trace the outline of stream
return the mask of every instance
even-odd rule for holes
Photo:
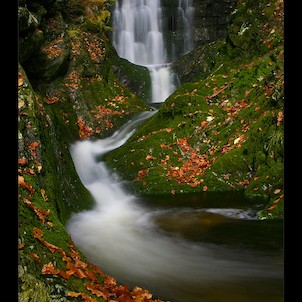
[[[256,217],[262,201],[249,201],[240,193],[206,194],[193,194],[177,196],[164,196],[144,198],[129,193],[129,184],[110,171],[101,156],[124,144],[135,132],[138,126],[153,115],[157,111],[148,111],[140,114],[117,131],[110,137],[93,141],[88,140],[75,142],[70,149],[77,172],[82,182],[92,195],[95,201],[94,207],[90,210],[73,214],[66,227],[76,245],[90,261],[100,267],[105,273],[114,277],[121,283],[134,287],[138,285],[147,289],[160,299],[173,302],[251,302],[260,301],[273,302],[283,301],[283,263],[282,240],[282,222],[260,221]]]
[[[283,302],[283,221],[265,221],[257,219],[257,214],[264,201],[260,199],[248,199],[241,193],[216,193],[204,192],[193,194],[166,195],[151,197],[134,196],[129,189],[131,185],[110,170],[102,159],[104,154],[123,145],[135,132],[138,126],[158,111],[155,110],[141,113],[128,122],[111,136],[103,139],[79,141],[71,145],[70,151],[77,172],[83,184],[90,192],[94,199],[95,203],[92,209],[73,214],[65,227],[77,246],[91,262],[99,266],[102,271],[112,276],[121,284],[127,284],[131,287],[140,286],[150,291],[154,297],[165,301],[180,302]],[[162,27],[162,9],[160,0],[117,0],[113,14],[113,33],[112,42],[120,57],[124,58],[135,64],[147,67],[150,72],[152,87],[152,96],[151,103],[161,103],[177,89],[177,77],[170,72],[170,60],[166,52]],[[194,9],[192,0],[177,0],[178,6],[176,19],[185,28],[183,46],[184,52],[189,52],[194,44],[190,30]]]

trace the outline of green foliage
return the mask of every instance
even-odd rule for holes
[[[113,29],[109,26],[110,12],[107,10],[101,10],[98,14],[92,17],[90,16],[85,17],[85,21],[86,29],[88,32],[95,33],[99,33],[103,31],[110,31]]]
[[[94,33],[101,33],[104,31],[110,31],[112,30],[109,24],[110,22],[110,8],[115,2],[115,0],[69,0],[66,5],[66,9],[64,13],[67,19],[71,22],[77,22],[82,23],[84,20],[84,25],[83,30],[85,30]]]

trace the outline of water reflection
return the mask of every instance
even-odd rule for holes
[[[237,192],[215,193],[209,192],[203,193],[195,193],[178,196],[165,195],[158,197],[146,197],[140,202],[151,211],[158,211],[154,221],[162,231],[163,230],[171,234],[181,236],[187,240],[203,242],[208,242],[235,247],[248,248],[256,250],[268,250],[272,253],[279,254],[283,252],[283,221],[279,220],[260,220],[256,218],[259,211],[263,206],[264,198],[247,198],[243,193]]]

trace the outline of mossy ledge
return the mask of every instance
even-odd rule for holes
[[[134,192],[138,194],[175,194],[206,191],[242,191],[250,197],[263,197],[266,204],[258,217],[264,219],[283,219],[283,158],[284,154],[283,127],[284,86],[283,67],[283,1],[259,1],[256,6],[254,1],[238,1],[237,5],[230,17],[230,22],[226,39],[213,42],[199,47],[172,64],[172,69],[178,74],[183,85],[162,104],[158,112],[149,120],[122,146],[106,155],[106,159],[114,171],[129,181]]]

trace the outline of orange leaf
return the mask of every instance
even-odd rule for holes
[[[98,282],[99,281],[95,275],[93,271],[86,269],[85,272],[87,277],[91,280],[95,282]]]
[[[99,289],[99,286],[91,283],[87,283],[89,284],[85,284],[86,288],[94,294],[99,297],[101,297],[106,300],[107,300],[107,296]]]
[[[49,263],[44,265],[42,268],[42,274],[51,274],[55,275],[59,274],[60,270],[54,268],[53,264],[50,261]]]
[[[30,253],[32,257],[33,257],[36,262],[40,263],[40,259],[38,255],[35,253],[32,252]]]
[[[43,231],[41,229],[34,227],[33,230],[34,234],[34,238],[41,239],[43,235]]]
[[[208,123],[207,121],[202,121],[201,123],[201,127],[206,127]]]
[[[19,175],[18,176],[18,186],[22,186],[25,190],[26,188],[32,195],[35,191],[34,188],[29,184],[25,182],[24,177]]]
[[[18,164],[22,166],[26,165],[28,161],[28,160],[24,158],[25,159],[18,159]]]
[[[22,86],[24,82],[23,79],[24,78],[18,78],[18,87]]]
[[[67,268],[74,272],[74,273],[77,277],[81,279],[86,278],[86,274],[79,268],[78,268],[73,264],[69,262],[68,262],[66,266],[66,268]]]
[[[68,292],[67,295],[71,297],[77,297],[81,295],[81,293],[72,292]]]
[[[276,206],[278,205],[274,204],[268,208],[268,210],[272,210],[272,209],[276,208]]]
[[[75,258],[75,265],[76,267],[85,269],[87,266],[87,264],[86,263],[82,261],[77,258],[76,260]]]
[[[69,279],[71,275],[72,274],[67,274],[69,273],[62,270],[59,270],[59,273],[58,274],[62,277],[67,280],[69,280]]]
[[[28,206],[32,208],[39,218],[43,225],[45,222],[45,217],[49,215],[50,214],[50,210],[48,209],[47,211],[42,209],[38,208],[34,205],[28,200],[25,197],[24,202],[24,203],[28,205]]]

